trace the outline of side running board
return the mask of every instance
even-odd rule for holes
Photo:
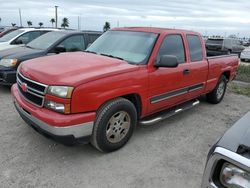
[[[177,114],[181,112],[189,109],[199,104],[200,103],[199,100],[196,99],[196,100],[189,101],[180,105],[174,107],[158,113],[145,118],[140,121],[139,123],[143,125],[151,125],[161,121]]]

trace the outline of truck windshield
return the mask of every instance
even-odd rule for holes
[[[0,42],[5,42],[9,41],[20,34],[24,32],[23,30],[17,30],[13,31],[7,34],[0,38]]]
[[[213,44],[222,45],[223,43],[223,39],[208,39],[206,42],[206,44]]]
[[[27,47],[36,49],[45,50],[49,48],[51,46],[61,38],[67,34],[59,31],[56,32],[49,32],[37,38],[26,45]]]
[[[146,64],[147,62],[155,42],[157,38],[157,34],[153,33],[140,32],[120,31],[108,31],[96,40],[86,51],[96,53],[98,54],[125,60],[126,61],[132,64]]]

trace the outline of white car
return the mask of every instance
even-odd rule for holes
[[[0,50],[3,50],[13,48],[19,46],[23,46],[36,38],[50,31],[54,31],[58,29],[38,28],[40,29],[32,28],[22,28],[9,33],[0,38]]]
[[[250,59],[250,47],[248,47],[244,49],[241,53],[240,57],[241,61],[249,61]]]

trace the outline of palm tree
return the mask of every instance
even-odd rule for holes
[[[55,19],[53,18],[51,18],[50,22],[52,23],[52,27],[54,27]]]
[[[44,23],[40,22],[37,24],[41,27],[44,25],[42,24]]]
[[[12,27],[15,27],[16,25],[16,23],[11,23]]]
[[[32,22],[31,21],[27,21],[27,23],[28,27],[32,26]]]
[[[109,22],[105,22],[105,25],[103,27],[103,31],[105,32],[109,30],[110,28],[110,23]]]
[[[64,17],[66,18],[63,18],[62,22],[61,27],[66,28],[64,27],[69,27],[69,23],[68,18]]]

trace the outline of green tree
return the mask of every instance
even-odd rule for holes
[[[32,26],[32,22],[31,21],[27,21],[27,23],[28,27]]]
[[[52,27],[54,27],[55,19],[53,18],[51,18],[50,22],[52,23]]]
[[[42,24],[44,23],[40,22],[37,24],[41,27],[44,25]]]
[[[69,27],[69,23],[68,18],[67,19],[66,17],[62,19],[62,22],[61,27],[65,28],[68,27]]]
[[[16,25],[16,23],[11,23],[12,27],[15,27]]]
[[[105,32],[109,30],[110,28],[110,23],[109,22],[105,22],[105,23],[103,27],[103,31]]]

